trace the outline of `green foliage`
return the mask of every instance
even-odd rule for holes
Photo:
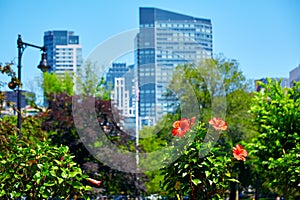
[[[292,88],[280,88],[280,82],[268,79],[268,84],[259,83],[263,89],[262,91],[255,94],[250,110],[254,117],[254,122],[257,127],[259,134],[253,139],[251,143],[246,144],[250,152],[251,160],[255,168],[256,172],[260,177],[265,186],[272,189],[272,190],[284,195],[285,198],[294,197],[300,189],[300,172],[299,168],[300,148],[299,144],[300,140],[300,83],[295,83]]]
[[[47,134],[46,132],[42,130],[41,124],[42,120],[39,116],[29,116],[22,119],[22,139],[27,142],[30,143],[37,142],[35,141],[43,140],[47,138]],[[0,118],[0,136],[3,137],[7,137],[10,135],[14,135],[18,133],[18,128],[16,127],[17,121],[17,117],[15,116],[5,116],[2,118]]]
[[[82,66],[78,74],[78,76],[76,82],[76,92],[84,97],[92,96],[96,97],[100,97],[104,100],[109,100],[110,98],[110,91],[107,91],[104,86],[105,81],[103,77],[101,79],[101,73],[97,67],[97,66],[89,62],[88,62],[83,66]]]
[[[181,98],[181,103],[192,103],[190,98],[193,92],[195,94],[198,100],[198,105],[194,105],[194,109],[196,107],[203,109],[207,108],[211,108],[212,103],[214,98],[223,97],[236,91],[239,90],[247,92],[249,91],[249,84],[242,72],[239,69],[239,63],[235,60],[227,59],[222,56],[220,56],[215,59],[207,59],[202,62],[198,65],[186,65],[177,67],[174,75],[169,87],[178,92],[179,93],[179,89],[185,86],[189,91],[185,90],[185,97]],[[208,119],[212,116],[210,116],[206,119]],[[219,102],[220,104],[223,102]]]
[[[56,147],[47,140],[47,134],[41,128],[41,120],[39,116],[32,116],[24,118],[22,124],[22,139],[17,138],[18,130],[16,127],[16,116],[7,116],[0,119],[0,177],[0,197],[7,199],[16,197],[25,196],[31,199],[44,199],[51,196],[54,197],[66,198],[76,194],[80,194],[90,188],[83,185],[86,178],[77,164],[73,160],[73,156],[69,152],[68,147],[64,146]]]
[[[5,142],[1,143],[0,164],[0,177],[1,181],[0,188],[0,197],[7,199],[24,196],[31,199],[45,199],[49,197],[69,198],[73,195],[78,194],[83,194],[82,192],[89,189],[89,187],[83,185],[81,181],[86,178],[77,164],[72,160],[73,156],[70,155],[66,146],[57,147],[53,146],[47,141],[40,141],[32,143],[28,143],[20,139],[16,136],[10,136]]]
[[[167,192],[161,188],[161,183],[163,182],[164,178],[164,177],[158,169],[157,171],[145,172],[146,176],[147,176],[148,180],[146,184],[146,188],[147,194],[155,194],[166,195]]]
[[[73,80],[70,74],[68,73],[64,73],[64,75],[58,76],[57,74],[53,73],[44,73],[43,76],[43,84],[44,94],[47,96],[52,93],[61,93],[65,92],[70,95],[74,94],[73,93],[73,90],[74,84]]]
[[[20,197],[25,197],[28,199],[37,199],[60,198],[68,199],[75,195],[79,195],[83,196],[83,193],[91,188],[84,185],[87,177],[82,172],[78,164],[73,161],[74,156],[71,155],[67,146],[63,146],[57,147],[48,140],[46,132],[42,130],[41,123],[41,116],[31,116],[22,118],[22,138],[19,138],[18,130],[15,116],[7,116],[0,119],[0,195],[1,199],[14,199]],[[0,66],[0,71],[5,74],[12,77],[12,80],[16,81],[17,86],[21,84],[15,77],[15,73],[11,70],[10,65]],[[64,92],[70,85],[70,79],[66,78]],[[46,74],[46,79],[49,83],[54,76]],[[0,99],[1,106],[5,96],[1,92]]]
[[[252,130],[250,114],[246,112],[250,109],[250,102],[252,97],[250,92],[250,85],[241,71],[240,72],[238,61],[231,59],[227,59],[222,56],[220,56],[215,59],[208,59],[197,65],[186,65],[177,67],[173,78],[169,86],[181,96],[180,99],[181,108],[188,108],[190,113],[196,112],[195,109],[199,109],[199,117],[205,121],[209,120],[213,115],[225,118],[228,123],[229,130],[226,132],[227,136],[226,140],[231,143],[230,145],[234,144],[255,134],[255,130]],[[193,94],[197,97],[197,102],[192,101]],[[183,95],[180,92],[183,87],[186,88]]]
[[[139,133],[139,138],[140,136],[139,142],[140,152],[144,153],[148,153],[145,161],[143,157],[139,159],[141,160],[139,165],[142,169],[144,165],[149,165],[149,161],[151,161],[151,165],[156,166],[161,165],[161,160],[157,156],[157,154],[150,154],[155,151],[161,152],[161,148],[167,147],[167,141],[170,140],[170,130],[171,132],[170,126],[166,127],[164,126],[172,124],[173,119],[169,119],[174,116],[169,115],[164,117],[164,119],[160,120],[155,127],[144,127]],[[156,194],[165,195],[168,193],[160,186],[164,179],[164,177],[161,173],[159,169],[155,171],[151,171],[145,172],[148,180],[146,183],[146,188],[147,194]],[[175,116],[173,120],[177,119]]]
[[[231,142],[230,143],[230,146],[234,146],[235,144],[241,142],[239,141],[247,140],[257,134],[257,130],[253,128],[252,123],[252,119],[250,113],[248,112],[250,108],[251,98],[252,100],[252,94],[242,89],[238,89],[228,94],[227,93],[226,100],[227,105],[226,110],[226,121],[228,125],[228,129],[226,132],[227,141]]]
[[[181,199],[183,195],[188,195],[193,199],[207,199],[211,197],[216,197],[220,199],[228,188],[231,181],[237,181],[231,176],[233,168],[232,156],[221,150],[220,146],[213,147],[210,142],[204,142],[204,138],[207,132],[206,124],[200,122],[197,127],[192,130],[182,138],[176,140],[174,144],[173,143],[177,153],[181,154],[180,158],[162,170],[162,174],[164,175],[163,185],[166,190],[174,194]],[[188,145],[185,146],[181,146],[182,140],[189,140]],[[166,157],[174,156],[174,151],[171,151]]]

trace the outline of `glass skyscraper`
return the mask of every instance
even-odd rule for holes
[[[212,58],[213,53],[212,30],[211,20],[207,19],[197,18],[156,8],[148,8],[142,7],[139,11],[139,33],[136,40],[137,52],[136,50],[138,83],[140,91],[139,100],[139,116],[141,125],[151,125],[156,124],[160,117],[164,114],[175,111],[177,106],[175,95],[165,95],[168,90],[168,84],[171,79],[176,66],[191,63],[196,64],[203,59]]]
[[[47,60],[49,64],[52,68],[51,70],[57,74],[61,74],[65,72],[70,72],[74,74],[79,70],[82,63],[82,48],[79,42],[79,36],[74,34],[74,32],[65,30],[59,31],[55,30],[53,31],[48,31],[44,33],[44,44],[47,48]]]

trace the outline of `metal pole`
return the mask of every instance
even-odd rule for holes
[[[45,46],[41,47],[36,45],[23,42],[21,38],[21,36],[19,33],[17,41],[18,53],[18,67],[17,65],[18,71],[18,76],[19,84],[17,90],[17,125],[19,138],[22,138],[21,127],[22,119],[21,110],[22,96],[22,92],[21,87],[22,89],[21,82],[21,60],[23,52],[27,46],[37,48],[43,51],[42,58],[42,60],[39,66],[37,67],[39,68],[44,72],[48,70],[49,68],[49,67],[45,61],[46,57],[46,48]]]
[[[18,131],[19,138],[23,137],[22,136],[21,129],[21,120],[22,122],[21,115],[21,96],[22,98],[21,89],[21,65],[22,49],[23,45],[20,33],[18,36],[17,44],[18,48],[18,76],[19,84],[17,90],[17,126],[19,130]]]
[[[136,102],[135,107],[136,113],[135,111],[136,115],[135,114],[136,118],[136,169],[138,172],[139,164],[139,133],[139,115],[138,111],[139,107],[138,105],[139,101],[139,94],[138,79],[136,79],[135,89],[136,91]],[[135,198],[136,200],[139,199],[139,193],[137,188],[136,191],[136,198]],[[136,173],[136,180],[138,184],[139,178],[138,173]]]
[[[139,114],[138,111],[139,107],[138,109],[139,97],[139,93],[138,80],[136,80],[135,88],[136,94],[136,102],[135,107],[136,113],[135,111],[136,115],[135,114],[136,118],[136,165],[138,170],[139,160],[139,151],[138,147],[139,143],[139,117],[138,119]]]

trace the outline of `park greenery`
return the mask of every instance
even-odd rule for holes
[[[0,141],[1,149],[0,156],[1,160],[0,165],[0,177],[1,181],[0,186],[0,197],[6,199],[12,199],[20,197],[26,197],[30,199],[38,199],[55,198],[57,197],[66,199],[78,196],[85,197],[85,192],[91,187],[83,182],[89,180],[87,176],[83,174],[82,170],[77,163],[73,161],[74,156],[70,154],[69,147],[60,145],[54,145],[49,138],[46,132],[41,128],[42,122],[40,116],[34,117],[29,116],[23,119],[22,137],[19,133],[20,131],[16,126],[16,118],[7,116],[0,119]],[[9,64],[0,67],[2,73],[12,76],[12,81],[15,77],[15,74],[12,70]],[[4,98],[0,100],[4,103]],[[16,84],[21,85],[17,81]]]
[[[250,159],[249,164],[255,175],[255,178],[259,180],[260,184],[277,192],[285,197],[285,199],[291,199],[297,195],[299,195],[300,187],[300,123],[300,82],[295,82],[291,88],[281,88],[278,82],[268,79],[268,84],[260,83],[264,92],[256,93],[251,103],[251,107],[250,111],[253,116],[253,120],[254,124],[257,128],[258,134],[250,140],[245,145],[250,154]]]
[[[59,198],[64,199],[81,197],[88,198],[102,194],[108,195],[119,194],[131,194],[135,196],[154,194],[182,200],[186,195],[191,199],[235,199],[236,191],[247,191],[254,188],[252,196],[258,199],[260,195],[280,195],[286,199],[292,199],[300,195],[300,158],[300,83],[296,83],[290,88],[280,88],[280,81],[268,79],[268,83],[257,82],[262,90],[256,92],[240,70],[238,61],[220,56],[214,59],[209,59],[197,65],[183,65],[176,68],[170,87],[180,100],[181,107],[176,112],[165,115],[155,126],[143,128],[140,132],[139,147],[135,146],[135,139],[118,126],[123,118],[114,107],[109,92],[104,87],[105,80],[98,77],[93,64],[87,63],[83,66],[75,85],[69,73],[59,77],[52,73],[44,73],[41,84],[44,91],[47,107],[37,115],[22,118],[22,138],[18,136],[15,116],[0,117],[0,181],[0,197],[6,199],[25,196],[31,199]],[[117,158],[130,168],[137,167],[141,169],[147,166],[147,161],[151,160],[153,165],[163,165],[160,169],[138,173],[121,171],[102,162],[89,151],[91,147],[96,149],[103,145],[97,136],[98,132],[90,127],[84,127],[85,138],[80,138],[73,114],[73,100],[79,101],[78,108],[87,120],[91,115],[87,110],[93,109],[100,128],[107,138],[122,151],[135,152],[135,148],[149,156],[140,160],[139,166],[123,157]],[[20,85],[10,64],[0,66],[1,73],[9,76],[16,86]],[[10,103],[5,101],[5,92],[1,90],[5,83],[0,82],[0,107],[5,102],[11,106],[18,112]],[[163,148],[167,148],[158,159],[149,152],[159,151]],[[83,140],[95,138],[92,147],[84,146]],[[80,91],[74,92],[74,86]],[[190,100],[192,95],[196,101]],[[175,160],[168,159],[175,156]]]

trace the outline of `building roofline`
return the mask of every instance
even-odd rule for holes
[[[159,8],[151,7],[139,7],[140,12],[142,9],[146,9],[153,10],[155,13],[156,11],[165,12],[173,15],[177,15],[181,17],[186,19],[187,20],[205,21],[206,22],[211,23],[211,19],[196,17],[195,17],[188,15],[183,14],[172,11],[164,10]],[[170,20],[172,20],[171,18]],[[176,21],[175,19],[174,21]]]

